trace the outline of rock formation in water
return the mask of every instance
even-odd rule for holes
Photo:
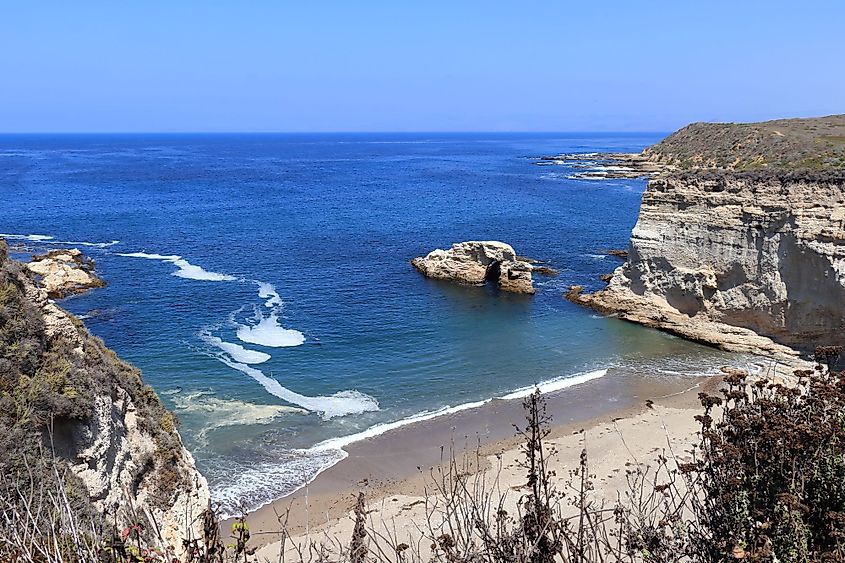
[[[151,387],[145,385],[138,370],[117,358],[100,340],[90,335],[79,320],[48,299],[47,291],[36,285],[29,267],[8,258],[5,242],[0,238],[0,471],[6,476],[0,485],[0,497],[14,500],[17,478],[35,473],[49,492],[56,484],[54,480],[66,470],[65,487],[72,492],[72,507],[84,522],[84,516],[109,530],[111,525],[125,526],[139,522],[155,543],[173,546],[177,553],[182,551],[184,538],[199,533],[199,517],[209,504],[209,489],[176,430],[177,419],[166,410]]]
[[[449,250],[436,249],[424,257],[419,257],[412,260],[412,265],[423,274],[429,278],[448,280],[471,285],[480,285],[492,280],[500,290],[516,293],[531,294],[535,293],[532,280],[533,267],[530,261],[518,256],[510,245],[496,241],[470,241],[453,244]]]
[[[545,166],[561,166],[572,171],[569,179],[584,180],[634,179],[654,176],[662,170],[663,166],[640,153],[635,154],[627,153],[566,153],[553,156],[541,156],[535,164]]]
[[[615,270],[606,288],[592,294],[571,292],[570,299],[620,317],[730,349],[771,354],[795,354],[790,348],[807,348],[820,344],[845,344],[845,115],[827,118],[777,121],[758,124],[693,124],[643,152],[645,156],[668,167],[648,184],[631,238],[627,262]]]
[[[38,284],[45,289],[50,298],[61,298],[93,288],[105,286],[105,282],[94,273],[95,265],[94,261],[82,255],[81,251],[77,249],[50,250],[47,254],[33,256],[32,261],[26,264],[27,269],[38,276]]]

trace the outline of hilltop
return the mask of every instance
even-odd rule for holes
[[[646,149],[643,153],[650,161],[679,168],[683,170],[700,169],[718,169],[739,171],[760,170],[834,170],[845,169],[845,114],[824,117],[784,119],[755,123],[693,123],[675,132],[659,143]]]

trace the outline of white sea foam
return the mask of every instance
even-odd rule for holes
[[[247,425],[264,425],[272,423],[280,417],[287,415],[302,414],[308,412],[302,409],[285,405],[256,404],[234,399],[225,399],[214,396],[212,391],[199,391],[191,393],[177,393],[171,394],[176,410],[180,414],[200,417],[202,421],[197,424],[198,428],[192,436],[195,440],[204,445],[208,443],[208,434],[218,428]]]
[[[634,169],[629,167],[612,165],[607,165],[603,166],[595,166],[592,170],[603,171],[633,171]]]
[[[204,281],[233,281],[237,279],[233,276],[229,275],[205,270],[201,267],[192,264],[177,255],[165,255],[153,253],[136,252],[130,253],[117,253],[118,256],[130,257],[157,260],[173,264],[179,269],[171,274],[183,278]]]
[[[225,399],[217,397],[210,391],[200,391],[191,393],[177,393],[172,395],[177,411],[197,414],[208,413],[215,427],[254,424],[269,424],[282,415],[307,412],[302,409],[285,405],[256,404],[234,399]]]
[[[268,483],[279,484],[275,498],[281,498],[293,493],[312,482],[318,475],[348,456],[343,448],[353,443],[377,436],[398,428],[455,413],[480,407],[495,399],[488,399],[442,408],[436,411],[424,412],[393,422],[379,424],[354,434],[325,440],[310,448],[286,452],[287,457],[279,462],[263,463],[235,473],[235,478],[224,488],[211,491],[216,502],[220,502],[227,517],[235,514],[239,503],[260,491],[262,495],[255,503],[254,510],[273,501],[265,497]],[[588,382],[606,375],[607,370],[603,369],[554,379],[536,386],[526,387],[504,395],[498,399],[514,399],[526,396],[538,388],[543,394]]]
[[[119,244],[120,240],[113,240],[109,242],[97,242],[75,241],[50,241],[51,244],[58,244],[76,246],[85,246],[103,248],[109,247],[114,245]]]
[[[607,374],[608,369],[602,369],[589,372],[566,376],[543,382],[535,386],[524,387],[499,397],[444,407],[435,411],[426,411],[397,421],[379,424],[358,433],[326,440],[314,446],[311,450],[338,449],[362,440],[380,435],[386,432],[412,424],[480,407],[494,400],[509,400],[527,397],[537,389],[544,394],[560,390],[600,378]]]
[[[202,340],[208,344],[222,350],[237,362],[248,364],[258,364],[263,363],[271,359],[270,355],[263,352],[251,350],[245,348],[239,344],[226,342],[220,338],[212,335],[207,331],[202,331],[199,335]]]
[[[287,402],[301,407],[309,411],[320,413],[324,419],[328,419],[366,412],[379,410],[378,402],[372,397],[354,390],[346,391],[341,391],[329,396],[306,396],[292,391],[284,387],[276,380],[268,376],[261,371],[246,364],[232,361],[222,355],[217,357],[221,362],[232,368],[240,371],[251,377],[261,384],[269,393]]]
[[[219,504],[222,518],[226,519],[240,514],[241,507],[244,502],[251,503],[250,508],[256,509],[271,502],[273,498],[281,498],[293,493],[309,483],[321,472],[348,456],[341,450],[293,450],[284,453],[281,459],[271,462],[252,463],[247,468],[239,464],[234,467],[226,466],[225,471],[228,476],[225,487],[213,487],[211,493],[215,504]]]
[[[244,342],[271,347],[286,347],[299,346],[305,342],[305,336],[297,330],[283,328],[278,321],[278,316],[275,311],[264,317],[260,311],[256,311],[256,323],[251,325],[239,324],[236,333],[238,338]]]
[[[17,240],[27,240],[35,242],[40,242],[54,239],[54,237],[48,235],[32,234],[25,235],[19,234],[0,234],[0,237],[8,239]]]
[[[13,240],[25,240],[33,242],[49,242],[49,244],[79,246],[85,246],[103,248],[117,244],[121,241],[115,240],[108,242],[67,241],[55,240],[55,237],[49,235],[33,234],[29,234],[25,235],[21,234],[0,234],[0,237]]]
[[[130,253],[118,253],[117,256],[130,257],[141,258],[155,260],[159,260],[171,262],[181,258],[180,256],[176,255],[164,255],[153,253],[135,252]]]
[[[397,421],[375,425],[363,431],[350,435],[328,439],[314,446],[312,450],[339,449],[362,440],[378,436],[386,432],[416,423],[433,419],[442,416],[480,407],[490,402],[491,398],[479,401],[461,404],[453,407],[449,406],[433,411],[425,411]]]
[[[523,398],[531,394],[536,388],[543,394],[557,391],[581,384],[603,377],[607,374],[608,369],[602,369],[584,373],[576,374],[572,376],[558,378],[541,383],[536,386],[530,386],[522,388],[500,397],[500,399],[509,400]]]
[[[266,299],[264,305],[269,308],[282,305],[282,301],[279,295],[276,291],[275,286],[269,283],[260,281],[256,281],[259,288],[258,294],[261,299]]]

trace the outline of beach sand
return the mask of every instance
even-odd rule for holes
[[[483,406],[402,427],[345,447],[349,457],[326,470],[302,490],[247,514],[252,546],[261,546],[257,553],[261,560],[277,561],[281,547],[279,531],[286,528],[289,535],[286,545],[289,552],[291,543],[334,542],[347,545],[353,529],[351,511],[359,490],[365,493],[370,520],[397,532],[403,541],[419,541],[416,525],[424,521],[425,500],[444,463],[452,457],[467,462],[472,469],[494,475],[500,490],[515,491],[526,482],[524,472],[516,463],[521,454],[513,425],[524,425],[525,415],[521,400],[496,400]],[[561,484],[570,470],[577,467],[582,449],[587,449],[590,471],[595,477],[595,495],[612,503],[626,487],[626,466],[649,463],[669,447],[680,458],[686,458],[699,428],[693,416],[701,411],[697,393],[717,385],[719,377],[661,377],[628,374],[624,376],[608,376],[545,395],[552,422],[548,445],[557,450],[548,462]],[[228,537],[232,520],[223,523],[224,537]],[[508,497],[514,503],[518,493]]]

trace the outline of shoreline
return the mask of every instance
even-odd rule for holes
[[[251,514],[277,502],[291,497],[307,487],[323,473],[349,457],[349,453],[344,449],[360,442],[377,439],[387,433],[395,432],[410,426],[429,422],[442,417],[448,417],[483,407],[499,401],[511,401],[522,400],[538,388],[543,395],[559,392],[606,376],[609,368],[574,373],[567,376],[560,376],[529,386],[519,388],[501,395],[464,403],[453,406],[446,406],[436,410],[419,412],[413,415],[390,422],[379,423],[354,433],[326,439],[304,450],[309,452],[336,451],[341,457],[321,467],[309,479],[292,491],[278,498],[263,502],[244,512]],[[232,522],[237,516],[224,512],[223,521]]]
[[[518,449],[519,441],[514,435],[514,424],[523,423],[522,397],[489,400],[478,406],[409,423],[342,446],[347,457],[319,472],[310,482],[291,494],[275,500],[247,513],[246,520],[250,527],[254,546],[264,546],[278,541],[283,522],[289,537],[309,536],[319,529],[329,529],[343,524],[358,492],[364,490],[369,505],[391,498],[407,497],[422,498],[432,474],[453,456],[457,458],[471,456],[480,461],[494,456],[513,455]],[[591,379],[565,388],[544,393],[552,420],[550,440],[564,438],[616,421],[632,421],[643,415],[657,412],[646,401],[654,401],[654,405],[676,411],[691,422],[700,408],[697,395],[702,388],[714,385],[721,379],[717,376],[656,376],[652,374],[619,374]],[[227,537],[235,518],[222,521],[222,531]],[[473,468],[477,470],[489,467],[489,460]]]

